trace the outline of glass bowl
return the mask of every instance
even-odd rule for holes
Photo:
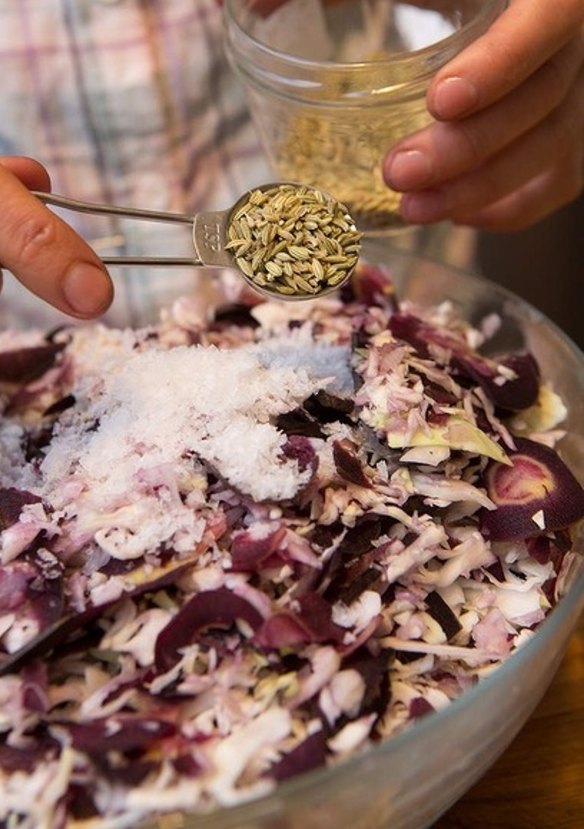
[[[563,597],[531,639],[501,667],[446,708],[421,719],[407,731],[335,767],[309,772],[279,786],[269,795],[232,809],[224,809],[205,815],[166,816],[145,826],[195,829],[322,829],[326,827],[361,829],[425,829],[467,791],[509,745],[550,685],[584,605],[584,571],[575,574]],[[501,316],[502,326],[490,345],[491,354],[529,347],[541,366],[542,375],[550,379],[568,407],[567,432],[558,449],[580,481],[584,480],[584,355],[542,314],[515,295],[486,280],[429,260],[423,260],[391,249],[385,241],[368,240],[364,252],[366,260],[389,266],[400,295],[431,306],[447,299],[453,302],[462,316],[475,323],[491,312]],[[575,539],[577,550],[584,552],[584,534],[582,526]]]

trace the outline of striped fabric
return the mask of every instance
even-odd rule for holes
[[[30,155],[42,161],[49,168],[55,192],[86,200],[181,211],[218,208],[230,204],[242,191],[269,176],[247,113],[243,93],[223,54],[221,10],[213,0],[0,0],[0,154]],[[103,253],[188,256],[192,249],[187,228],[67,214],[67,219]],[[192,290],[197,278],[194,271],[126,268],[112,271],[117,289],[110,320],[134,325],[157,318],[160,307],[179,294]],[[48,311],[6,277],[12,305],[26,322]]]

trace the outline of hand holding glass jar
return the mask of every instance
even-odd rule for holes
[[[419,0],[408,3],[393,0],[227,0],[227,38],[231,61],[245,79],[252,110],[277,174],[318,184],[349,203],[361,226],[370,232],[447,219],[471,225],[507,229],[528,225],[577,196],[582,187],[583,124],[582,27],[584,8],[580,0],[560,0],[560,7],[543,0],[505,0]]]
[[[584,184],[584,4],[579,0],[561,0],[555,4],[546,0],[514,0],[483,36],[440,70],[430,84],[427,99],[429,109],[438,122],[398,143],[384,159],[383,172],[388,185],[406,194],[399,205],[406,222],[421,223],[450,219],[459,223],[492,230],[516,230],[529,226],[581,195]]]

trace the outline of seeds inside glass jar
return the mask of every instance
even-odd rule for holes
[[[303,185],[279,184],[265,190],[254,190],[231,218],[228,228],[227,250],[231,250],[240,269],[254,285],[266,291],[288,297],[309,298],[330,290],[342,283],[353,269],[358,259],[362,234],[358,231],[346,206],[321,191]]]

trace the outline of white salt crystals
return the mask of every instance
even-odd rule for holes
[[[309,377],[304,370],[291,367],[263,366],[253,353],[195,346],[183,346],[167,351],[155,349],[128,355],[117,369],[103,378],[86,407],[82,418],[64,419],[41,467],[48,490],[72,475],[90,492],[95,503],[128,506],[126,495],[155,484],[153,471],[159,485],[168,485],[168,474],[189,475],[196,471],[196,457],[206,461],[232,486],[258,500],[282,500],[293,496],[309,473],[299,471],[297,462],[282,456],[281,449],[287,437],[268,422],[271,417],[291,409],[323,385],[323,380]]]

